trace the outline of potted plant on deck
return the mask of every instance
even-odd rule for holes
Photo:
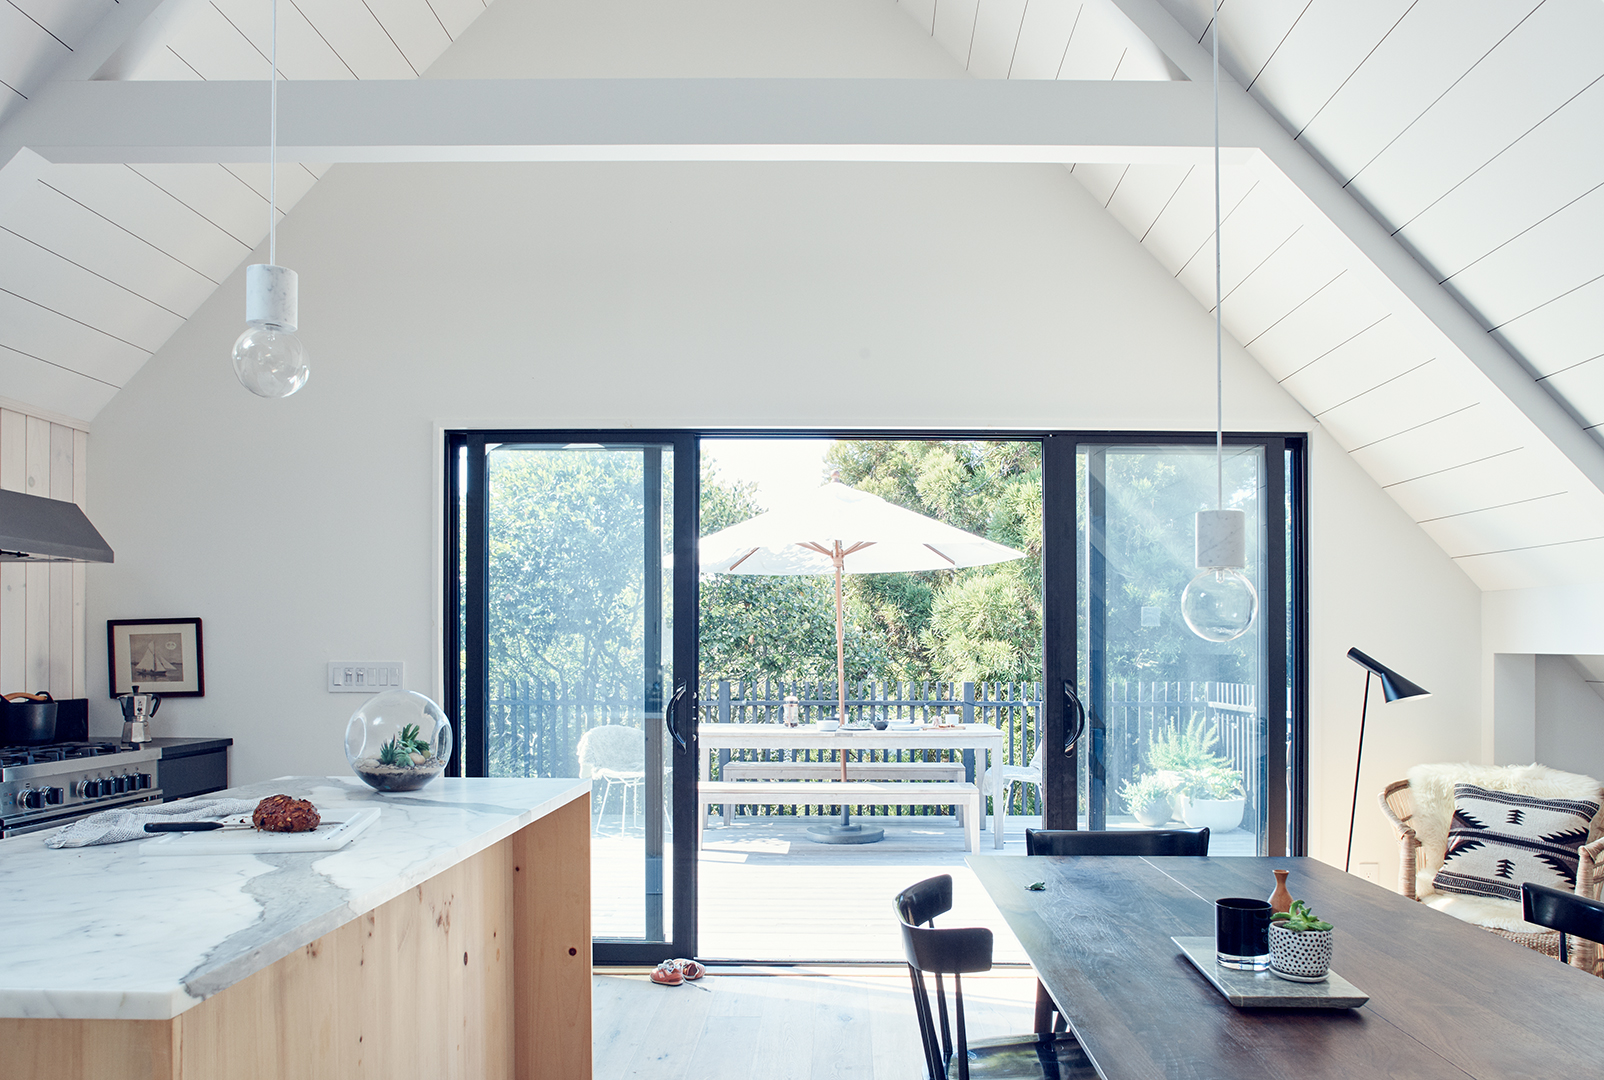
[[[1214,751],[1218,741],[1216,726],[1198,715],[1184,727],[1167,730],[1161,739],[1149,739],[1148,759],[1155,769],[1176,776],[1173,801],[1180,817],[1190,828],[1207,827],[1213,832],[1231,831],[1240,825],[1245,804],[1245,791],[1242,774],[1231,766],[1230,759]]]
[[[1173,801],[1179,777],[1173,773],[1160,771],[1146,774],[1132,781],[1128,780],[1120,787],[1120,795],[1128,812],[1144,827],[1155,828],[1167,823],[1175,814]]]

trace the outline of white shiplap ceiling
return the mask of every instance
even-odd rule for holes
[[[1221,65],[1596,439],[1604,437],[1604,142],[1604,5],[1594,0],[1224,0],[1220,7]],[[1484,589],[1506,588],[1604,577],[1604,495],[1348,238],[1264,158],[1226,167],[1222,178],[1224,325]],[[1169,79],[1184,77],[1113,0],[900,0],[905,11],[975,75],[988,78]],[[1072,175],[1211,311],[1213,306],[1213,181],[1208,168],[1157,164],[1079,164]],[[1165,10],[1204,48],[1213,48],[1208,0],[1161,0]]]
[[[1430,271],[1439,297],[1452,297],[1505,350],[1595,438],[1604,443],[1604,262],[1604,3],[1585,0],[1223,0],[1220,21],[1222,63],[1230,76],[1393,237],[1385,243]],[[1554,438],[1553,420],[1529,415],[1466,349],[1375,258],[1261,153],[1227,166],[1224,178],[1225,326],[1485,589],[1604,578],[1604,494]],[[264,165],[52,165],[26,151],[0,166],[0,396],[87,421],[266,235]],[[260,80],[267,63],[267,5],[249,0],[8,0],[0,12],[0,131],[50,79]],[[998,79],[1195,80],[1212,31],[1207,0],[899,0],[905,12],[974,76]],[[280,8],[281,75],[288,79],[414,79],[484,10],[484,0],[287,0]],[[1076,164],[1072,174],[1206,307],[1212,306],[1212,186],[1208,169],[1187,164]],[[325,169],[295,164],[280,168],[279,204],[288,211]]]
[[[86,423],[267,235],[267,167],[259,164],[55,165],[36,160],[10,164],[0,202],[0,396]],[[264,79],[268,67],[270,7],[245,0],[171,0],[153,5],[134,33],[104,44],[96,38],[120,14],[118,0],[8,0],[0,5],[0,125],[27,107],[29,96],[76,63],[79,77],[174,81]],[[486,6],[481,0],[288,0],[280,6],[280,76],[286,80],[412,79],[429,66]],[[318,164],[285,164],[278,171],[277,202],[281,215],[293,208],[328,168]],[[98,46],[108,55],[86,58]]]

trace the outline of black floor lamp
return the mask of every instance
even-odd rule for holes
[[[1350,812],[1350,825],[1344,871],[1348,872],[1351,865],[1352,847],[1363,750],[1363,744],[1371,674],[1380,678],[1386,702],[1409,698],[1430,696],[1430,692],[1376,661],[1356,648],[1349,648],[1347,656],[1367,671],[1356,762],[1352,806]]]

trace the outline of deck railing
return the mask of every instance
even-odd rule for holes
[[[1216,748],[1246,777],[1250,804],[1257,805],[1262,737],[1252,684],[1113,680],[1106,699],[1104,748],[1111,811],[1120,812],[1116,787],[1140,765],[1147,741],[1201,714],[1216,725],[1220,742]],[[503,776],[577,776],[578,742],[586,729],[606,724],[642,727],[642,712],[638,691],[578,692],[554,682],[523,680],[493,686],[488,704],[491,774]],[[996,726],[1008,733],[1001,764],[1026,764],[1034,760],[1043,693],[1041,683],[985,682],[907,682],[867,680],[848,685],[847,718],[852,723],[883,719],[936,720],[943,717]],[[797,697],[805,723],[836,714],[837,702],[835,681],[793,681],[704,680],[697,705],[701,724],[780,722],[788,695]],[[974,771],[973,751],[910,750],[906,751],[853,751],[880,760],[963,760],[972,779]],[[1040,792],[1032,786],[1014,788],[1012,813],[1040,815]],[[893,815],[929,813],[927,808],[863,807],[856,812]],[[736,760],[753,760],[777,751],[735,751]],[[798,807],[752,807],[750,812],[790,814]],[[803,758],[834,760],[834,752],[815,752]],[[720,751],[718,766],[731,759],[730,751]]]

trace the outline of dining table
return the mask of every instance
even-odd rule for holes
[[[705,723],[698,725],[699,777],[704,781],[710,778],[711,756],[722,750],[749,749],[763,751],[806,750],[852,752],[871,752],[913,750],[974,750],[974,783],[980,792],[984,811],[986,796],[994,796],[994,806],[1001,810],[1000,792],[994,792],[994,776],[989,767],[1000,764],[1008,736],[1000,727],[979,723],[955,724],[919,724],[876,730],[870,727],[827,730],[818,724],[804,724],[792,727],[778,723]],[[999,818],[993,821],[994,848],[1005,846]],[[982,812],[980,826],[984,830],[986,815]]]
[[[1604,1019],[1604,980],[1308,857],[1022,857],[972,855],[966,860],[1022,945],[1044,986],[1104,1080],[1307,1080],[1394,1077],[1418,1080],[1567,1080],[1604,1076],[1598,1023]],[[1227,897],[1269,898],[1275,884],[1271,869],[1287,869],[1289,892],[1335,928],[1331,969],[1369,996],[1359,1009],[1251,1008],[1232,1006],[1182,952],[1174,937],[1214,937],[1214,901]]]

